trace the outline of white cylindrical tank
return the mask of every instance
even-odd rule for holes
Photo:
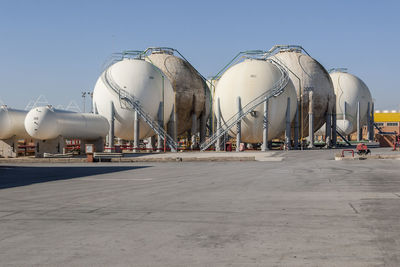
[[[214,110],[216,110],[219,97],[222,121],[227,121],[238,112],[237,98],[241,97],[241,106],[243,107],[253,100],[272,88],[274,84],[282,78],[282,73],[279,69],[269,61],[249,59],[230,67],[222,76],[218,82],[215,90],[214,105]],[[285,128],[287,100],[290,96],[290,119],[293,120],[296,109],[296,92],[290,79],[281,95],[269,99],[268,114],[269,125],[268,136],[268,140],[281,136]],[[262,104],[255,108],[255,113],[250,114],[243,119],[241,125],[242,129],[241,136],[243,142],[252,143],[258,143],[262,142],[263,132],[263,117],[264,107]],[[236,136],[236,126],[228,133],[232,136]]]
[[[126,58],[112,65],[106,70],[116,84],[140,102],[141,105],[145,112],[151,116],[154,121],[158,121],[158,114],[160,102],[164,101],[164,124],[167,124],[172,111],[174,93],[170,82],[166,76],[162,72],[162,71],[152,64],[143,60]],[[101,115],[109,119],[111,112],[111,103],[113,103],[115,111],[115,136],[127,140],[133,140],[134,132],[134,112],[129,108],[124,106],[125,104],[120,102],[119,96],[113,90],[106,86],[102,77],[104,73],[98,79],[93,92],[93,102],[95,110]],[[140,120],[140,127],[139,138],[142,139],[155,135],[152,129],[142,120]]]
[[[318,61],[296,49],[291,49],[287,50],[282,50],[273,56],[272,57],[288,69],[289,76],[295,87],[300,103],[299,117],[300,137],[307,137],[309,134],[309,114],[309,91],[313,90],[313,119],[315,131],[325,124],[326,118],[326,113],[328,110],[332,111],[334,103],[334,89],[329,74],[323,66]]]
[[[41,107],[37,107],[28,112],[25,119],[25,129],[31,137],[41,140],[48,140],[57,138],[59,136],[66,138],[75,138],[79,139],[92,140],[105,137],[108,133],[109,129],[109,124],[106,118],[100,115],[85,113],[79,113],[55,109],[50,106],[45,106]]]
[[[6,105],[0,107],[0,139],[8,139],[12,137],[23,138],[31,138],[26,131],[24,126],[24,122],[27,112],[27,111],[8,108]]]
[[[203,112],[206,113],[209,108],[209,89],[206,83],[192,65],[181,58],[176,56],[169,50],[164,50],[162,49],[149,55],[146,59],[147,60],[162,70],[171,82],[175,93],[175,97],[177,120],[177,135],[183,134],[186,131],[191,129],[192,125],[192,114],[195,113],[198,119]]]
[[[333,84],[337,100],[336,102],[337,120],[337,126],[341,134],[348,135],[357,131],[357,103],[360,102],[360,113],[361,125],[365,125],[367,122],[368,102],[371,110],[372,106],[372,98],[369,89],[362,80],[355,76],[346,72],[340,71],[335,71],[330,74]]]

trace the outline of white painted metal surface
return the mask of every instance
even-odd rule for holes
[[[336,111],[337,109],[337,127],[341,134],[348,135],[357,131],[357,103],[360,102],[360,111],[361,125],[365,125],[367,122],[368,103],[372,103],[371,93],[366,85],[362,80],[355,76],[346,72],[335,71],[330,74],[337,99]]]
[[[66,138],[73,138],[89,140],[94,140],[107,135],[109,130],[109,124],[106,118],[100,115],[85,113],[79,113],[68,111],[55,109],[49,105],[44,107],[37,107],[28,112],[25,119],[25,129],[31,137],[41,140],[47,140],[56,138],[59,136]]]
[[[193,117],[192,114],[195,113],[197,120],[203,112],[207,112],[209,109],[209,90],[207,85],[202,78],[190,64],[179,57],[165,51],[162,51],[153,53],[146,58],[146,60],[152,63],[164,72],[171,82],[175,93],[176,112],[178,120],[177,123],[177,135],[183,134],[186,130],[191,130]]]
[[[272,88],[274,84],[281,78],[281,73],[278,68],[271,63],[263,60],[254,60],[250,59],[235,65],[226,71],[219,80],[215,90],[214,103],[214,111],[217,107],[217,99],[220,99],[221,116],[223,121],[227,120],[238,112],[237,97],[241,97],[241,103],[242,107],[265,92]],[[281,136],[285,129],[285,117],[288,97],[290,97],[290,103],[291,107],[295,107],[297,102],[295,88],[290,80],[281,95],[269,99],[268,112],[269,129],[268,134],[268,140]],[[263,121],[264,105],[259,105],[254,111],[242,120],[241,127],[241,138],[243,142],[252,143],[260,143],[263,139]],[[295,108],[291,108],[290,115],[292,121],[296,112]],[[234,126],[228,135],[236,136],[236,130]]]
[[[328,72],[318,61],[296,49],[291,49],[289,50],[283,50],[272,57],[288,69],[289,76],[291,79],[296,90],[298,98],[301,100],[300,117],[299,125],[300,129],[300,137],[307,137],[309,134],[308,130],[309,118],[308,112],[309,110],[309,96],[308,91],[313,90],[313,123],[315,131],[325,124],[326,119],[325,115],[328,109],[332,110],[334,103],[334,89]]]
[[[25,116],[29,112],[22,110],[20,110],[9,108],[6,106],[0,106],[0,139],[8,139],[14,136],[18,138],[28,138],[30,137],[26,131],[24,125]]]
[[[125,59],[116,63],[109,67],[110,73],[114,81],[122,88],[134,97],[139,100],[144,110],[157,122],[160,102],[164,100],[164,125],[168,123],[172,111],[173,105],[174,93],[170,82],[166,76],[156,67],[152,64],[143,60],[133,59]],[[95,86],[93,94],[93,102],[95,110],[106,118],[110,118],[110,102],[114,102],[115,112],[115,136],[127,140],[133,140],[134,130],[134,111],[122,107],[118,95],[109,89],[104,83],[100,76]],[[140,129],[139,138],[144,139],[155,135],[152,129],[144,122],[140,120]]]

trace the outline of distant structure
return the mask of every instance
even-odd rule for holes
[[[35,107],[42,106],[47,106],[49,103],[47,99],[44,95],[40,95],[36,100],[30,100],[24,109],[28,111]]]
[[[70,102],[65,109],[65,110],[70,111],[76,112],[80,113],[81,111],[81,110],[75,100],[71,100]]]

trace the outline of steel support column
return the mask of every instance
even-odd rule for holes
[[[309,118],[309,142],[310,142],[308,147],[310,148],[314,148],[314,133],[313,116],[313,91],[310,91],[309,94],[309,114],[308,112]]]
[[[236,142],[236,152],[238,152],[240,151],[241,137],[241,121],[240,119],[237,123],[237,127]],[[238,116],[240,116],[241,110],[241,99],[239,95],[237,98],[237,99]]]
[[[114,145],[114,141],[115,117],[115,111],[113,102],[110,102],[110,108],[109,121],[110,127],[108,135],[108,143],[107,141],[108,152],[113,152]],[[96,110],[97,112],[97,107]]]
[[[263,141],[261,149],[264,152],[268,150],[269,150],[268,143],[268,122],[269,124],[268,117],[268,102],[269,102],[268,98],[265,98],[264,102],[264,106],[263,123]]]
[[[134,114],[134,133],[133,152],[139,152],[139,119],[139,115],[137,111],[135,109]]]
[[[216,119],[217,121],[217,134],[218,136],[221,132],[221,125],[222,127],[221,119],[220,104],[220,100],[221,99],[217,98]],[[219,137],[216,142],[215,147],[215,151],[221,151],[221,138]]]
[[[290,150],[291,148],[291,128],[290,111],[290,96],[287,100],[286,118],[286,122],[285,139],[285,143],[286,149]]]
[[[360,102],[357,102],[357,140],[358,142],[362,140],[361,122],[360,106]]]

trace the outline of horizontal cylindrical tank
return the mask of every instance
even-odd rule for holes
[[[158,121],[159,113],[164,115],[159,117],[164,119],[164,126],[168,123],[173,107],[173,97],[174,95],[171,83],[161,70],[152,64],[143,60],[126,58],[115,63],[105,70],[114,83],[133,97],[138,100],[143,109],[154,121]],[[109,120],[111,115],[111,102],[115,110],[115,136],[127,140],[133,140],[134,134],[134,112],[127,103],[121,102],[119,95],[106,84],[104,80],[104,71],[102,76],[98,79],[93,92],[93,102],[95,110]],[[139,138],[142,139],[155,135],[152,129],[142,120],[140,120],[140,127]],[[160,102],[164,102],[164,107],[161,106]]]
[[[337,100],[336,102],[337,120],[337,126],[341,134],[348,135],[357,131],[357,103],[360,102],[360,115],[361,125],[365,125],[367,123],[368,111],[368,102],[370,106],[370,112],[372,112],[372,98],[369,89],[362,80],[355,76],[346,72],[340,71],[335,71],[330,74],[333,84]]]
[[[304,54],[299,49],[290,49],[288,50],[282,50],[273,56],[272,57],[287,68],[290,78],[294,85],[300,105],[299,112],[299,117],[300,137],[307,137],[309,134],[309,91],[313,91],[313,121],[315,130],[319,129],[326,121],[326,114],[328,111],[332,111],[334,103],[334,89],[328,72],[318,61],[308,55]]]
[[[108,134],[109,126],[107,119],[100,115],[85,113],[79,113],[68,111],[55,109],[50,106],[45,106],[41,107],[37,107],[28,112],[25,119],[25,129],[31,137],[41,140],[48,140],[57,138],[59,136],[66,138],[74,138],[79,139],[92,140],[104,137]]]
[[[226,121],[236,114],[239,110],[236,98],[240,97],[241,105],[243,107],[253,100],[272,88],[282,77],[282,73],[280,69],[270,62],[265,60],[260,60],[248,59],[231,67],[222,75],[215,89],[214,104],[214,110],[217,110],[217,103],[219,98],[222,121]],[[296,110],[297,96],[292,82],[289,80],[282,94],[269,99],[268,110],[268,119],[269,123],[268,140],[279,137],[284,133],[286,117],[287,99],[290,98],[290,119],[293,120]],[[241,125],[241,137],[243,142],[252,143],[258,143],[262,142],[263,132],[263,121],[264,105],[258,105],[253,112],[243,119]],[[236,127],[233,127],[229,134],[234,137],[237,131]]]
[[[209,91],[208,86],[191,64],[181,58],[176,56],[169,50],[160,50],[149,55],[146,59],[147,60],[162,70],[171,82],[175,93],[175,97],[177,120],[177,135],[183,134],[186,131],[191,129],[192,125],[192,114],[195,113],[198,119],[202,112],[207,112],[209,103]]]
[[[27,112],[27,111],[9,108],[5,105],[0,107],[0,139],[8,139],[12,137],[23,138],[28,138],[30,137],[25,129],[24,122]]]

